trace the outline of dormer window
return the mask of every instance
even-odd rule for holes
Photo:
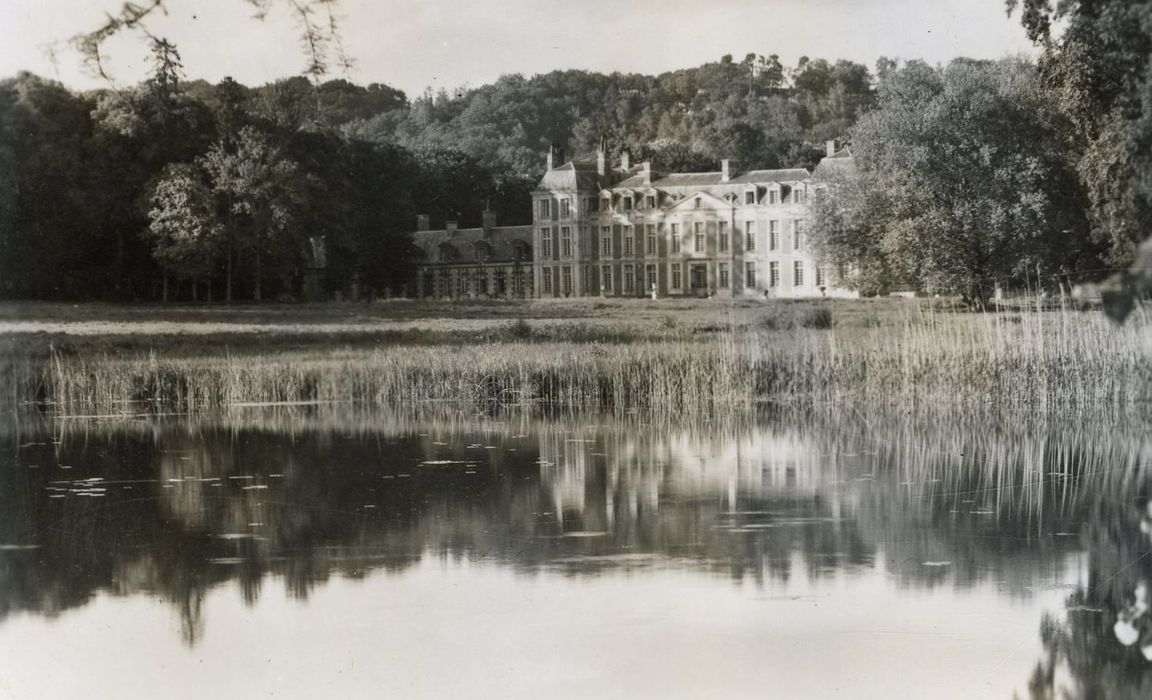
[[[645,204],[646,208],[653,209],[656,207],[656,199],[655,195],[647,195],[645,199]]]
[[[702,198],[698,197],[696,197],[694,201],[694,208],[699,209],[701,206],[702,202]]]
[[[749,190],[745,192],[745,198],[744,203],[747,205],[754,205],[756,202],[756,190]]]
[[[797,185],[793,190],[793,203],[804,203],[806,200],[806,191],[803,185]]]
[[[488,259],[489,247],[487,243],[479,240],[474,246],[475,252],[475,259],[479,262],[484,262]]]
[[[612,200],[610,195],[607,195],[602,198],[603,203],[601,208],[606,211],[611,210],[612,206]]]
[[[779,190],[773,189],[768,191],[768,204],[778,204],[780,200],[780,195]]]
[[[623,208],[626,212],[632,210],[633,206],[633,200],[631,196],[626,196],[623,200]]]

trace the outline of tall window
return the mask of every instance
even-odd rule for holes
[[[752,205],[756,203],[756,193],[753,189],[745,192],[745,205]]]
[[[779,249],[779,221],[775,220],[769,220],[769,250],[775,251]]]
[[[799,251],[802,245],[803,223],[801,220],[793,220],[792,225],[793,251]]]
[[[625,264],[623,267],[623,293],[631,293],[635,291],[635,280],[634,269],[631,264]]]
[[[612,257],[612,236],[611,227],[605,226],[601,228],[601,257],[608,258]]]
[[[727,222],[721,221],[718,224],[718,244],[719,252],[723,253],[729,251],[729,235]]]
[[[749,251],[755,250],[754,221],[745,221],[745,249]]]
[[[645,253],[649,256],[657,256],[657,245],[656,226],[651,224],[646,226],[646,234]]]
[[[561,218],[569,218],[571,213],[570,202],[569,198],[564,198],[560,200],[560,214]]]
[[[796,260],[793,264],[793,286],[800,287],[804,285],[804,266],[802,261]]]
[[[727,263],[718,263],[718,288],[729,288],[729,267]]]
[[[779,286],[780,282],[780,276],[779,263],[775,261],[769,262],[769,286],[774,288]]]
[[[627,226],[624,228],[623,249],[623,255],[628,258],[634,254],[634,247],[633,226]]]
[[[817,287],[826,287],[826,276],[823,267],[819,266],[815,268],[815,283]]]
[[[601,268],[601,286],[604,292],[613,292],[613,273],[611,265],[603,265]]]
[[[539,203],[539,219],[548,219],[551,215],[551,201],[547,199],[542,199]]]
[[[552,268],[546,267],[541,270],[541,289],[544,294],[552,294],[553,290]]]
[[[572,255],[571,234],[570,227],[565,226],[560,228],[560,253],[562,257],[568,257]]]
[[[646,291],[649,290],[655,289],[657,284],[657,267],[653,264],[648,264],[646,267]]]
[[[548,227],[541,229],[541,247],[542,257],[549,260],[552,256],[552,238],[551,231]]]
[[[679,224],[673,222],[670,226],[670,251],[673,253],[679,253],[681,248],[680,243],[680,235]]]
[[[705,245],[704,222],[694,222],[694,252],[701,253],[705,252]]]
[[[747,262],[745,269],[745,284],[746,288],[753,289],[757,288],[757,267],[755,262]]]
[[[670,278],[670,287],[673,289],[681,289],[682,285],[682,269],[680,263],[672,264]]]
[[[561,268],[561,290],[564,295],[570,295],[573,289],[572,284],[573,277],[572,276],[572,270],[571,266],[565,266]]]

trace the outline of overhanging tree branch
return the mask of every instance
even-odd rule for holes
[[[330,63],[334,62],[347,72],[353,65],[345,52],[335,9],[340,0],[240,0],[256,10],[254,18],[262,21],[276,2],[282,1],[296,22],[299,38],[308,62],[304,73],[315,81],[328,74]],[[124,2],[118,11],[106,14],[106,21],[95,29],[72,36],[67,42],[80,54],[84,66],[94,75],[110,83],[114,80],[105,58],[104,48],[109,41],[118,36],[136,34],[153,42],[157,39],[148,26],[147,21],[159,15],[166,15],[172,0],[147,0],[143,2]]]

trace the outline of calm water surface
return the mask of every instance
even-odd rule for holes
[[[977,420],[771,414],[737,420],[650,424],[635,417],[484,415],[444,411],[420,416],[345,407],[249,407],[206,416],[90,417],[6,415],[0,428],[0,698],[638,697],[943,698],[1152,697],[1152,623],[1146,609],[1152,566],[1148,496],[1152,494],[1152,430],[1139,420],[1003,416]]]

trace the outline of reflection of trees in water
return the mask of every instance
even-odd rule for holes
[[[1133,455],[1128,469],[1112,473],[1099,481],[1091,513],[1081,533],[1087,551],[1088,575],[1085,584],[1069,597],[1062,618],[1046,614],[1041,630],[1045,653],[1035,668],[1029,685],[1033,698],[1077,697],[1152,698],[1152,622],[1148,611],[1149,593],[1152,588],[1152,544],[1149,539],[1147,498],[1152,495],[1152,475],[1142,468],[1144,455]]]
[[[646,425],[636,419],[599,424],[595,418],[455,415],[382,415],[378,410],[322,408],[260,409],[191,418],[152,419],[99,426],[83,420],[10,428],[0,439],[25,447],[7,451],[0,474],[0,542],[38,544],[40,549],[0,552],[0,614],[22,609],[49,614],[82,604],[98,591],[121,595],[147,591],[172,602],[181,613],[185,638],[193,643],[202,628],[200,609],[208,589],[235,580],[245,603],[255,604],[269,579],[281,578],[289,596],[302,599],[331,576],[360,577],[374,571],[402,572],[430,552],[449,560],[489,561],[520,570],[583,576],[618,568],[677,566],[765,584],[799,575],[815,580],[846,569],[882,568],[905,585],[970,585],[982,580],[1012,580],[1019,595],[1045,573],[1043,568],[1079,541],[1056,532],[1081,533],[1086,510],[1095,507],[1093,521],[1105,522],[1109,507],[1098,487],[1124,488],[1115,466],[1129,467],[1148,448],[1139,425],[1117,436],[1115,427],[1035,423],[1007,432],[996,422],[915,422],[906,417],[833,419],[816,415],[777,415],[693,425]],[[47,498],[54,481],[102,477],[106,496]]]

